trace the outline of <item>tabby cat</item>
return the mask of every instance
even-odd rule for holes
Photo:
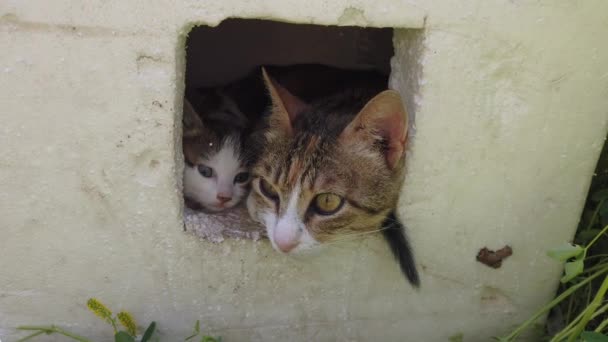
[[[265,84],[271,100],[271,106],[266,118],[266,129],[257,137],[261,152],[252,169],[252,190],[247,199],[247,207],[252,218],[265,225],[271,244],[276,250],[288,254],[306,252],[325,243],[341,239],[349,235],[382,231],[408,280],[415,286],[419,286],[419,278],[408,242],[394,212],[403,180],[407,134],[407,115],[398,92],[386,90],[386,84],[376,85],[354,82],[333,95],[306,102],[292,93],[262,70]]]

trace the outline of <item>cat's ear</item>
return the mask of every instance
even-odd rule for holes
[[[203,134],[203,123],[200,117],[191,104],[186,98],[184,98],[183,111],[183,137],[187,138],[192,137]]]
[[[343,131],[340,136],[341,141],[348,145],[356,145],[362,142],[369,144],[382,144],[384,156],[388,166],[392,171],[399,163],[404,154],[407,139],[408,125],[408,118],[407,113],[402,103],[399,93],[393,90],[387,90],[380,93],[370,100],[347,127]]]
[[[262,68],[262,72],[265,84],[270,96],[272,104],[271,122],[271,126],[279,127],[286,132],[291,134],[292,130],[292,124],[295,119],[308,105],[296,96],[291,93],[268,75],[264,67]]]

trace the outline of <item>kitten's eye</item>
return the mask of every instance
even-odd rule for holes
[[[213,169],[207,166],[203,165],[198,165],[198,170],[201,175],[206,178],[208,178],[212,177],[213,173]]]
[[[260,178],[260,189],[262,194],[270,199],[274,201],[278,201],[279,197],[278,193],[272,185],[267,182],[264,178]]]
[[[248,181],[250,176],[248,172],[241,172],[235,176],[234,181],[236,183],[244,183]]]
[[[330,215],[335,213],[341,208],[344,203],[344,198],[335,194],[329,193],[323,193],[316,196],[313,201],[313,207],[316,213],[323,215]]]

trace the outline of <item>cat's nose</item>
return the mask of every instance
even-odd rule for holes
[[[225,194],[217,194],[216,198],[223,204],[231,200],[232,198],[232,197],[224,195]]]
[[[296,247],[299,243],[298,241],[281,241],[277,240],[275,242],[278,248],[284,253],[288,253]]]
[[[293,231],[286,229],[276,229],[274,232],[274,241],[279,250],[284,253],[288,253],[296,247],[298,246],[299,242],[300,234],[298,234],[297,230]]]

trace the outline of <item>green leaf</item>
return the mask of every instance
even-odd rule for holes
[[[134,338],[126,332],[124,331],[119,331],[119,332],[115,334],[115,342],[135,342]]]
[[[583,272],[584,268],[584,263],[582,258],[571,262],[567,262],[565,265],[564,272],[565,270],[565,274],[561,279],[561,283],[565,283],[571,280]]]
[[[584,342],[608,342],[608,336],[605,335],[597,332],[590,331],[586,331],[582,333],[581,332],[581,337]]]
[[[608,199],[608,189],[602,189],[598,191],[597,191],[591,196],[591,200],[595,202],[599,202],[605,199]]]
[[[583,252],[583,248],[577,245],[573,245],[569,243],[566,243],[561,246],[548,251],[547,254],[550,257],[559,261],[564,262],[571,258],[580,256]]]
[[[150,324],[146,330],[141,340],[141,342],[145,342],[149,341],[153,334],[155,330],[156,323],[154,321],[150,323]]]

